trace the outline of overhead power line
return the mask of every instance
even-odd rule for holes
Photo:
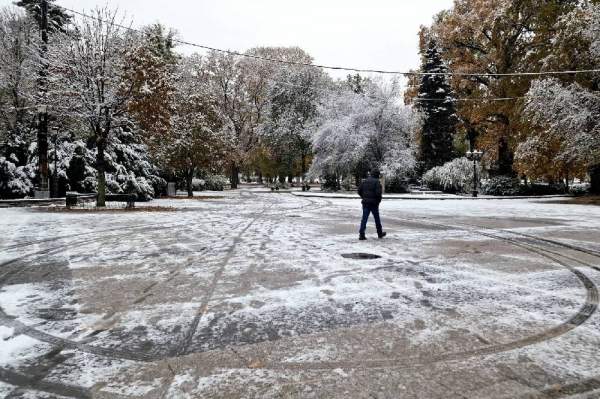
[[[544,76],[595,73],[600,73],[600,69],[571,70],[559,71],[521,72],[497,73],[446,72],[428,72],[406,71],[396,71],[373,69],[366,69],[350,67],[324,65],[278,59],[239,52],[231,50],[226,50],[175,38],[174,37],[173,41],[180,44],[211,51],[268,62],[293,66],[310,67],[314,67],[327,70],[333,70],[357,73],[394,75],[411,76],[450,76],[473,77],[508,77],[531,76]],[[86,18],[93,19],[103,22],[107,22],[98,17],[55,4],[58,7]],[[116,27],[139,33],[143,33],[141,30],[120,24],[112,22]]]
[[[487,98],[483,97],[471,98],[452,98],[452,97],[441,99],[430,99],[414,97],[411,101],[420,102],[467,102],[488,101],[492,102],[499,101],[508,101],[525,99],[532,98],[540,98],[533,96],[518,96],[514,97],[491,97]]]
[[[447,103],[452,102],[456,103],[465,102],[490,102],[511,101],[529,98],[532,96],[521,96],[517,97],[494,97],[462,98],[452,98],[452,97],[436,99],[431,99],[414,97],[409,101],[414,103],[423,102],[434,102]],[[275,62],[279,64],[292,64],[292,65],[308,67],[331,68],[328,67],[305,63],[290,62],[231,51],[214,48],[193,43],[179,39],[173,39],[173,41],[182,44],[220,52],[223,52],[237,56]],[[105,23],[110,23],[123,29],[141,34],[145,33],[142,30],[116,23],[113,21],[108,21],[101,18],[58,5],[54,4],[52,5],[83,17]],[[261,76],[259,77],[268,81],[290,87],[295,87],[303,89],[307,87],[305,86]],[[322,92],[336,92],[337,88],[321,87],[315,90]],[[373,96],[365,94],[366,97],[373,99],[384,99],[384,97]],[[24,110],[32,107],[21,107],[19,108],[10,108],[13,110]],[[397,72],[397,74],[417,74],[410,72]],[[422,75],[429,75],[426,73],[418,73]],[[340,68],[344,70],[349,68]]]

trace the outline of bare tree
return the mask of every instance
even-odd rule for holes
[[[235,56],[213,52],[208,55],[207,69],[211,79],[211,92],[214,97],[217,108],[225,128],[230,130],[235,141],[234,150],[230,157],[230,176],[231,188],[237,188],[239,178],[240,166],[243,162],[251,143],[251,133],[252,105],[248,98],[247,80],[239,61]]]
[[[36,29],[34,22],[16,8],[5,8],[0,11],[0,139],[4,144],[5,156],[17,162],[22,164],[26,161],[24,149],[20,143],[25,143],[24,136],[32,123],[28,118],[28,109],[33,108],[32,98],[35,92],[35,81],[36,61],[37,57],[35,53]]]
[[[60,97],[66,100],[66,112],[87,123],[89,137],[96,146],[96,164],[98,191],[97,206],[105,206],[106,182],[106,166],[105,151],[111,139],[111,132],[132,123],[127,113],[129,100],[133,97],[133,82],[126,78],[128,54],[134,51],[139,41],[128,29],[122,28],[122,23],[117,22],[117,13],[106,9],[95,9],[92,18],[86,18],[76,23],[75,34],[64,34],[62,45],[51,51],[51,66],[56,74],[55,87]]]
[[[196,54],[189,57],[182,57],[176,66],[176,70],[174,74],[174,91],[172,95],[172,101],[171,128],[160,135],[155,136],[156,143],[152,145],[154,156],[158,158],[164,167],[185,180],[188,196],[193,197],[192,180],[201,172],[211,172],[220,171],[225,165],[233,147],[229,135],[230,131],[222,129],[222,123],[208,91],[210,87],[208,74],[205,65],[205,60]]]

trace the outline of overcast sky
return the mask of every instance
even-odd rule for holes
[[[367,69],[407,70],[419,65],[417,33],[420,25],[429,25],[437,12],[451,7],[453,0],[374,0],[368,1],[346,0],[116,0],[57,0],[57,4],[78,10],[86,10],[102,4],[118,8],[130,18],[135,27],[159,21],[169,27],[176,29],[182,39],[214,47],[243,51],[255,46],[299,46],[310,53],[318,64],[346,66]],[[188,53],[196,50],[180,47],[180,51]],[[0,0],[1,5],[11,4],[13,0]],[[345,76],[344,72],[333,74],[337,76]]]

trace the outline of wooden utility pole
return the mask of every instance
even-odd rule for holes
[[[52,193],[52,197],[54,198],[58,198],[59,196],[59,190],[58,167],[58,157],[57,153],[58,135],[58,131],[55,131],[54,140],[53,139],[54,149],[54,165],[53,176]]]
[[[41,0],[41,24],[40,28],[42,41],[40,54],[41,62],[39,81],[40,103],[38,107],[38,125],[37,140],[38,160],[39,182],[38,192],[40,190],[40,196],[44,197],[48,196],[49,186],[48,147],[48,111],[47,107],[48,101],[48,76],[49,72],[48,53],[48,0]]]

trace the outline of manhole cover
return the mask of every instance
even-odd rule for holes
[[[382,257],[380,256],[375,254],[363,253],[350,253],[346,254],[342,254],[342,257],[350,259],[357,259],[362,260],[373,259],[377,259]]]

